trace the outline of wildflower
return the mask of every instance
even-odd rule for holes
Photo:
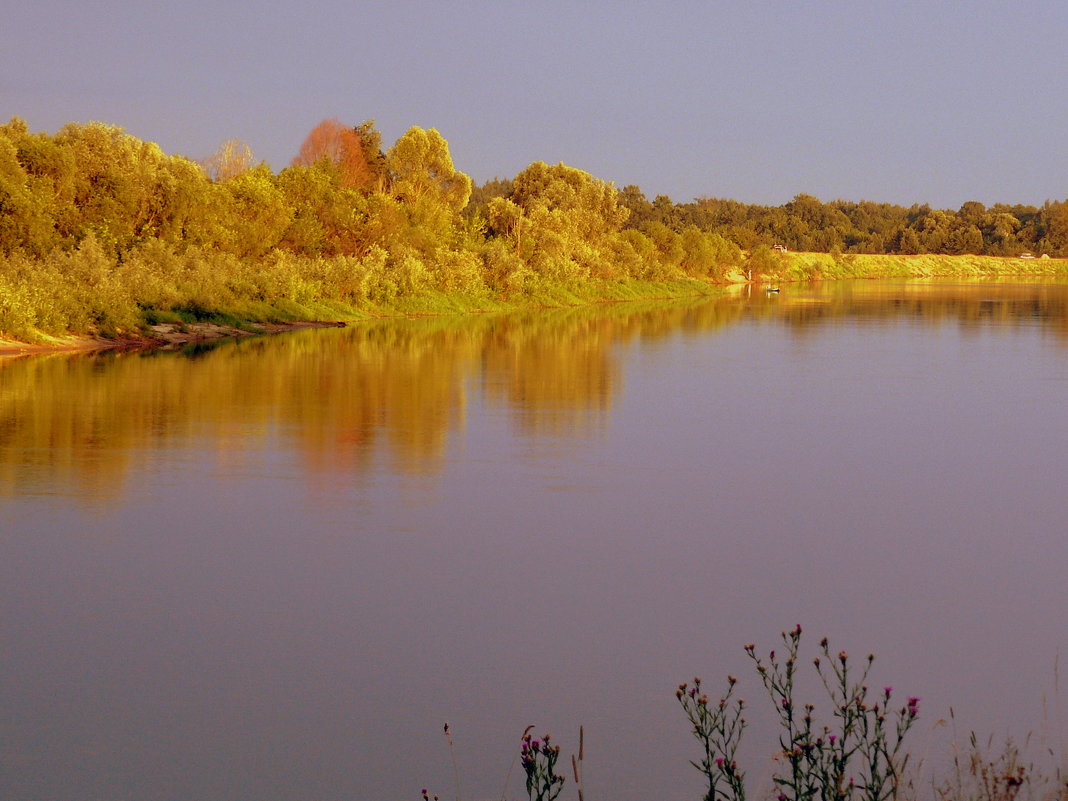
[[[917,716],[918,712],[918,706],[920,699],[917,697],[909,697],[907,701],[907,712],[909,716],[913,718]]]
[[[843,650],[839,652],[838,658],[843,664],[847,661],[848,657],[847,652]]]
[[[717,757],[715,760],[716,766],[722,769],[724,765],[724,761],[725,761],[723,757]]]
[[[821,639],[820,646],[825,649],[828,647],[828,639],[829,638],[825,637]]]
[[[728,681],[731,686],[735,685],[737,682],[737,678],[732,675],[728,675]]]
[[[830,744],[832,747],[835,743],[837,739],[837,735],[833,734],[830,734],[828,738]]]
[[[893,689],[891,686],[887,686],[885,687],[884,688],[884,692],[885,696],[887,699],[891,696],[892,690]]]

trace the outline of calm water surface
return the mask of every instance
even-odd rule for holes
[[[698,672],[712,688],[727,672],[738,674],[752,710],[748,757],[755,777],[772,751],[770,716],[741,646],[775,647],[779,631],[801,622],[811,656],[821,635],[856,655],[877,653],[873,683],[923,698],[917,744],[934,754],[950,736],[936,721],[954,707],[960,729],[1056,738],[1068,715],[1055,691],[1056,660],[1068,646],[1068,500],[1063,486],[1068,436],[1068,285],[863,282],[658,307],[627,306],[493,318],[370,323],[342,330],[310,331],[180,353],[34,357],[0,363],[0,798],[15,801],[417,799],[423,786],[451,800],[456,785],[441,725],[451,723],[466,801],[524,797],[517,767],[505,784],[517,740],[528,723],[553,734],[568,756],[586,727],[586,797],[635,801],[700,799],[692,745],[673,688]]]

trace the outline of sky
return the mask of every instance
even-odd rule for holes
[[[533,161],[563,162],[621,186],[637,184],[650,199],[664,193],[678,203],[709,196],[778,206],[802,192],[827,200],[864,200],[955,209],[966,201],[1036,204],[1068,198],[1068,3],[1058,0],[945,2],[905,0],[583,2],[421,2],[176,0],[172,2],[4,0],[0,22],[0,119],[23,118],[34,131],[54,132],[68,122],[104,121],[170,152],[203,159],[229,138],[239,138],[276,171],[288,166],[309,130],[326,117],[354,125],[374,118],[387,146],[413,125],[437,129],[448,140],[455,165],[478,182],[513,176]]]

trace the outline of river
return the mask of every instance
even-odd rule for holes
[[[958,731],[1034,738],[1063,749],[1068,710],[1057,692],[1058,658],[1068,646],[1068,498],[1063,487],[1068,438],[1068,283],[868,281],[756,290],[725,298],[479,317],[378,321],[166,352],[38,356],[0,361],[0,797],[14,801],[373,799],[418,801],[421,789],[470,801],[525,798],[514,752],[525,726],[552,732],[567,761],[585,727],[584,796],[622,801],[699,801],[698,749],[673,692],[698,673],[713,694],[733,672],[752,711],[744,752],[756,783],[774,750],[773,713],[742,647],[776,648],[780,631],[801,623],[806,667],[821,636],[858,657],[875,652],[872,684],[922,698],[914,745],[933,763],[949,749],[951,706]]]

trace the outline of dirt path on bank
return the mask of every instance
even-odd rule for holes
[[[175,349],[188,344],[228,338],[239,338],[284,332],[306,328],[345,327],[345,322],[292,322],[249,324],[245,329],[211,323],[198,323],[178,324],[168,323],[149,326],[143,335],[110,338],[85,336],[56,337],[41,343],[25,343],[17,341],[0,339],[0,357],[5,357],[64,352],[87,352],[111,350]]]

